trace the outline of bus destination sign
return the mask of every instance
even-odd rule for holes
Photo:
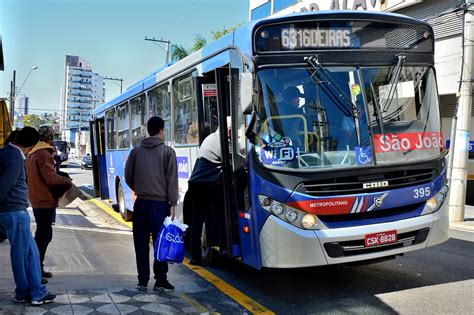
[[[254,34],[254,44],[256,53],[301,51],[312,50],[345,49],[358,50],[362,49],[379,50],[395,50],[431,53],[433,48],[432,31],[424,25],[398,24],[376,21],[345,21],[332,20],[330,21],[305,21],[288,23],[265,25],[257,28]]]
[[[324,29],[292,28],[286,28],[281,30],[281,45],[283,48],[292,50],[296,49],[300,49],[324,47],[342,47],[347,48],[351,46],[350,30],[330,29]]]

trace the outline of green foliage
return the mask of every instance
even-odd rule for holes
[[[202,48],[207,45],[207,41],[202,35],[198,34],[195,36],[194,43],[194,44],[190,51],[190,52],[194,52]]]
[[[188,56],[190,52],[183,46],[181,45],[173,44],[171,45],[171,49],[170,56],[172,61],[178,61]]]
[[[227,29],[224,29],[220,31],[214,31],[216,32],[211,31],[212,37],[215,41],[216,40],[227,34],[232,32],[237,28],[243,24],[244,23],[243,21],[241,22],[235,26]]]
[[[23,116],[23,120],[24,126],[28,126],[33,127],[37,129],[41,126],[42,122],[40,116],[33,114],[29,114],[31,115],[27,115]]]

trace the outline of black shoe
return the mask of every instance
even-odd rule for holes
[[[195,259],[191,259],[189,262],[189,264],[197,266],[203,266],[203,264],[202,260]]]
[[[27,296],[29,297],[21,297],[15,296],[14,300],[16,304],[17,303],[27,303],[31,302],[31,297]]]
[[[42,298],[38,300],[32,300],[30,304],[33,306],[37,306],[45,304],[54,302],[54,300],[56,297],[56,295],[49,293],[47,295]]]
[[[45,278],[42,278],[41,280],[41,284],[47,284],[48,282],[49,281]]]
[[[167,281],[162,281],[158,282],[158,280],[155,284],[154,288],[153,286],[153,291],[159,291],[170,292],[174,291],[174,286],[172,285]]]
[[[52,278],[53,276],[54,275],[50,272],[44,271],[42,271],[42,277],[45,278]]]

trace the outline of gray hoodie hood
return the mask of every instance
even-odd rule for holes
[[[140,145],[145,148],[154,148],[165,143],[161,139],[154,137],[149,137],[142,140]]]

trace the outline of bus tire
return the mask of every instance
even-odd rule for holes
[[[117,202],[119,211],[121,216],[122,216],[123,220],[127,222],[131,220],[132,218],[132,213],[126,208],[125,195],[124,191],[119,182],[118,186],[117,197]]]

